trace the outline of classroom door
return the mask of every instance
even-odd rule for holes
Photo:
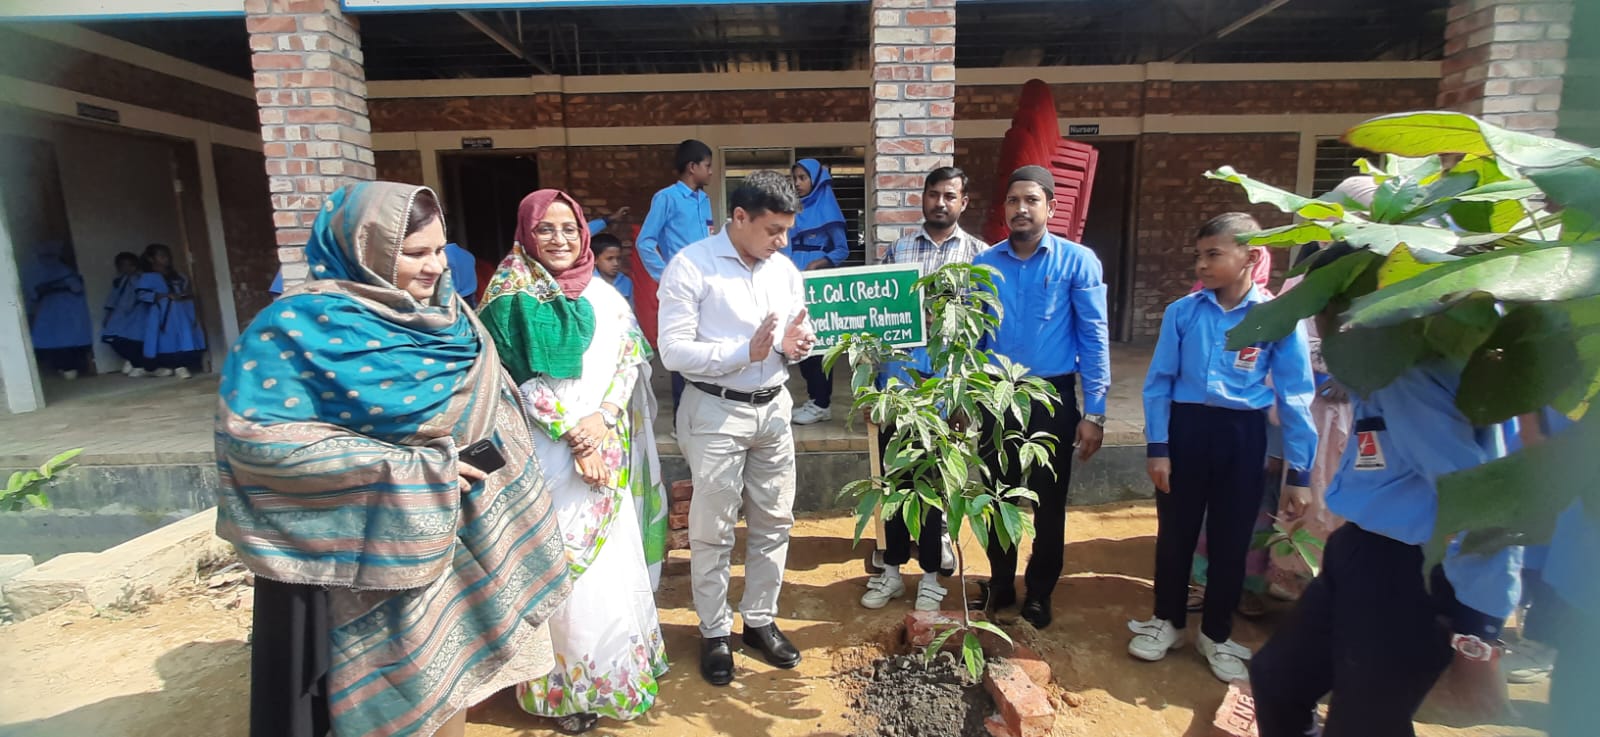
[[[494,151],[490,152],[452,152],[439,154],[448,238],[481,260],[498,263],[510,249],[515,239],[516,213],[522,198],[539,188],[539,168],[534,152]]]

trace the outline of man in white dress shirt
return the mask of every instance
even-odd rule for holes
[[[721,686],[733,681],[732,612],[727,601],[736,522],[742,507],[748,526],[744,595],[739,607],[744,626],[743,641],[776,667],[793,668],[802,656],[776,626],[775,618],[793,519],[795,456],[790,424],[793,402],[785,388],[790,365],[806,357],[816,340],[806,315],[801,274],[781,252],[801,204],[789,177],[769,170],[751,174],[730,197],[731,217],[723,232],[684,248],[669,264],[660,282],[660,351],[665,368],[683,374],[688,386],[676,415],[678,440],[691,469],[695,491],[688,516],[693,594],[703,639],[700,672],[710,684]]]

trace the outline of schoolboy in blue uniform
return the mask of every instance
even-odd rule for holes
[[[1101,264],[1091,249],[1047,232],[1046,225],[1054,210],[1054,180],[1048,169],[1026,165],[1011,175],[1004,206],[1012,236],[979,255],[973,262],[999,271],[994,290],[1003,310],[1000,326],[984,347],[1029,369],[1029,374],[1049,382],[1058,392],[1062,404],[1053,413],[1038,403],[1032,407],[1026,433],[1047,432],[1055,436],[1062,450],[1071,442],[1080,461],[1088,461],[1101,447],[1110,374],[1106,297]],[[1038,496],[1033,552],[1024,575],[1026,587],[1021,616],[1039,629],[1051,623],[1051,596],[1062,571],[1067,498],[1070,485],[1071,457],[1060,453],[1053,463],[1054,474],[1042,470],[1023,480],[1018,462],[1009,462],[1003,470],[992,448],[986,455],[997,478],[1008,486],[1025,485]],[[985,608],[1003,609],[1015,603],[1016,545],[1005,548],[992,537],[987,552],[992,576],[979,604]],[[1084,397],[1081,415],[1076,401],[1077,380],[1081,375]],[[1008,429],[1023,430],[1007,418]]]
[[[1251,663],[1251,680],[1261,737],[1296,737],[1310,733],[1318,700],[1332,692],[1324,737],[1413,735],[1412,715],[1454,658],[1470,659],[1471,647],[1454,648],[1452,632],[1489,642],[1499,638],[1501,624],[1519,598],[1520,548],[1508,548],[1490,557],[1453,553],[1431,573],[1431,590],[1423,583],[1423,544],[1433,536],[1437,505],[1436,481],[1442,476],[1487,462],[1504,453],[1499,428],[1476,428],[1454,407],[1461,367],[1437,359],[1411,368],[1390,384],[1365,397],[1353,396],[1353,431],[1338,472],[1325,497],[1328,508],[1348,521],[1329,538],[1320,575],[1308,586],[1292,616]],[[1335,334],[1334,316],[1343,305],[1333,304],[1318,319],[1322,335]],[[1350,248],[1336,245],[1320,262],[1327,265]]]
[[[633,287],[631,279],[622,271],[622,242],[610,234],[602,233],[591,237],[591,247],[595,261],[595,273],[616,289],[631,306],[633,297]]]
[[[1317,441],[1309,410],[1315,392],[1307,339],[1301,327],[1279,340],[1228,352],[1227,335],[1264,297],[1251,280],[1251,269],[1263,254],[1239,242],[1236,236],[1261,228],[1252,217],[1230,212],[1205,223],[1196,236],[1196,273],[1205,288],[1179,299],[1167,308],[1144,388],[1149,474],[1157,489],[1158,526],[1153,619],[1128,623],[1135,635],[1127,647],[1133,657],[1155,662],[1184,643],[1188,585],[1197,538],[1205,525],[1210,562],[1198,647],[1216,676],[1225,682],[1245,678],[1250,651],[1231,639],[1233,613],[1239,604],[1253,527],[1265,489],[1261,481],[1267,450],[1267,410],[1276,402],[1283,430],[1285,458],[1291,468],[1287,485],[1305,492]]]
[[[634,245],[652,284],[659,284],[667,265],[679,251],[714,234],[715,228],[709,196],[705,190],[714,177],[713,152],[707,144],[695,139],[681,141],[675,152],[674,165],[679,180],[655,193]],[[683,377],[677,372],[671,372],[671,386],[674,408],[679,405],[685,385]]]

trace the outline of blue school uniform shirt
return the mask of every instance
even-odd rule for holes
[[[795,265],[799,270],[804,271],[812,264],[820,260],[826,259],[835,267],[848,258],[850,252],[845,224],[835,222],[801,233],[792,233],[788,245],[782,251]]]
[[[143,341],[147,306],[138,300],[136,289],[140,274],[116,276],[104,307],[105,313],[101,334],[103,341],[115,338]]]
[[[467,250],[454,243],[448,243],[445,248],[446,261],[451,275],[453,289],[471,305],[476,306],[475,294],[477,290],[476,258]]]
[[[1600,528],[1586,512],[1583,502],[1575,499],[1558,517],[1555,530],[1549,543],[1542,575],[1545,582],[1567,603],[1592,616],[1600,613],[1600,578],[1594,575],[1593,567],[1600,558]],[[1575,423],[1555,410],[1547,409],[1542,413],[1545,432],[1552,435],[1564,432]]]
[[[135,288],[139,301],[149,305],[144,334],[144,357],[151,358],[165,354],[182,353],[206,349],[206,342],[197,317],[196,306],[188,279],[180,274],[174,274],[171,280],[159,273],[148,272],[141,275]],[[156,296],[162,294],[188,295],[187,300]]]
[[[1172,403],[1196,404],[1235,410],[1266,410],[1276,402],[1283,435],[1283,456],[1290,468],[1289,485],[1307,486],[1318,438],[1310,413],[1315,388],[1307,338],[1302,325],[1277,341],[1259,343],[1237,351],[1226,350],[1227,332],[1241,323],[1251,307],[1267,299],[1255,285],[1232,310],[1223,310],[1212,289],[1195,292],[1174,301],[1164,312],[1159,336],[1144,385],[1143,398],[1149,458],[1168,457],[1168,437]]]
[[[1368,531],[1411,545],[1421,545],[1433,537],[1437,513],[1437,480],[1444,475],[1486,463],[1505,454],[1499,427],[1475,428],[1454,405],[1460,368],[1438,361],[1416,366],[1368,397],[1352,397],[1353,426],[1339,469],[1326,494],[1327,509]],[[1459,602],[1490,617],[1508,617],[1520,597],[1521,547],[1511,547],[1491,555],[1465,555],[1453,546],[1443,565]]]
[[[696,190],[679,181],[655,193],[636,242],[637,252],[648,273],[658,284],[668,263],[674,255],[689,245],[709,238],[714,228],[710,199],[704,191]]]
[[[977,256],[973,263],[991,267],[999,272],[995,287],[1003,312],[998,330],[980,346],[1027,367],[1033,376],[1051,378],[1076,373],[1081,375],[1084,413],[1104,415],[1110,380],[1110,368],[1105,285],[1100,262],[1091,249],[1047,232],[1033,254],[1025,260],[1018,257],[1007,239]]]
[[[30,336],[35,349],[79,348],[90,345],[93,338],[93,329],[82,277],[79,273],[55,257],[41,257],[37,265],[23,273],[24,290],[31,322]]]

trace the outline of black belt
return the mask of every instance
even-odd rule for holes
[[[752,392],[745,392],[733,390],[707,383],[695,381],[688,381],[691,385],[703,392],[727,400],[759,406],[767,404],[774,400],[786,387],[781,385]]]

